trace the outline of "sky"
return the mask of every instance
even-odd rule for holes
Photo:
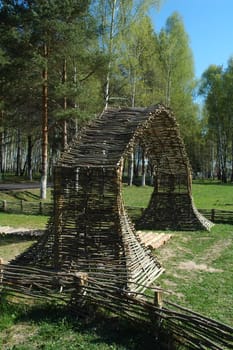
[[[162,4],[159,12],[154,11],[151,13],[156,32],[165,26],[166,20],[175,11],[179,13],[182,17],[186,33],[188,34],[190,41],[190,46],[193,53],[195,68],[195,77],[200,78],[203,72],[212,64],[226,66],[229,58],[233,55],[233,0],[163,0],[163,4]]]

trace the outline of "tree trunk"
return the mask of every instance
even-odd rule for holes
[[[20,176],[21,174],[21,132],[19,128],[17,131],[17,148],[16,165],[16,176]]]
[[[138,178],[139,174],[139,170],[141,157],[140,152],[140,147],[136,147],[134,150],[134,174],[135,178]]]
[[[165,105],[168,107],[170,107],[171,95],[171,70],[169,66],[167,74],[166,88],[165,99]]]
[[[109,104],[110,92],[110,76],[112,64],[112,58],[113,46],[114,28],[115,23],[114,22],[115,18],[116,4],[116,0],[113,0],[112,3],[111,24],[110,22],[109,44],[109,48],[108,53],[109,55],[108,70],[106,78],[105,95],[105,108],[107,109]]]
[[[2,130],[0,133],[0,180],[2,180],[3,164],[3,149],[4,137],[4,133]],[[3,124],[3,114],[4,114],[2,110],[1,113],[1,128]]]
[[[146,167],[145,152],[143,148],[142,150],[142,176],[141,185],[144,186],[146,185]]]
[[[134,168],[134,154],[133,149],[130,155],[129,163],[128,176],[128,185],[131,186],[132,186],[133,182]]]
[[[41,182],[40,195],[41,199],[46,199],[47,191],[47,181],[48,159],[48,74],[47,63],[45,67],[43,70],[43,83],[42,92],[43,96],[42,127],[42,159],[41,178]],[[44,56],[47,60],[48,55],[48,51],[47,46],[48,45],[44,44]]]
[[[230,181],[233,182],[233,137],[232,135],[231,142],[231,177]]]
[[[66,117],[65,115],[63,122],[63,127],[62,148],[63,152],[67,147],[68,145],[67,136],[67,124]],[[63,78],[62,80],[63,84],[66,84],[67,78],[67,63],[66,59],[64,59],[63,66]],[[63,108],[65,112],[67,109],[67,98],[68,97],[64,96],[63,101]]]
[[[4,138],[3,132],[0,132],[0,180],[2,180],[3,164],[3,136]]]
[[[28,143],[27,160],[27,174],[30,181],[32,180],[32,136],[30,135],[28,135]]]

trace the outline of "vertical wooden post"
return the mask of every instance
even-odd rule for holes
[[[211,209],[211,221],[214,222],[215,220],[215,209]]]
[[[43,213],[43,204],[40,200],[39,205],[39,214],[42,215]]]
[[[0,258],[0,286],[2,284],[3,278],[3,264],[4,262],[2,258]]]
[[[154,305],[157,307],[162,308],[163,301],[162,300],[162,292],[160,291],[156,291],[154,295]]]
[[[7,210],[7,201],[5,200],[3,200],[3,211],[6,212]]]

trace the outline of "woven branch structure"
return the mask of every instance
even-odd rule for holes
[[[54,210],[45,232],[33,246],[4,266],[0,258],[0,292],[6,292],[20,299],[37,298],[58,301],[70,304],[73,309],[82,312],[84,306],[99,307],[136,323],[143,324],[157,334],[163,320],[178,342],[190,349],[233,349],[233,328],[168,302],[163,305],[159,303],[160,289],[150,286],[163,270],[156,257],[142,244],[133,224],[127,215],[122,196],[122,176],[124,159],[131,153],[136,145],[140,144],[153,165],[154,173],[154,190],[148,207],[139,221],[137,226],[149,228],[210,229],[212,224],[198,213],[193,203],[191,193],[191,176],[190,167],[174,116],[171,111],[160,105],[147,109],[109,109],[83,130],[80,136],[63,155],[54,170]]]
[[[9,264],[9,268],[4,270],[4,283],[11,283],[12,272],[8,275],[7,270],[12,266],[23,268],[47,269],[49,277],[53,271],[71,273],[81,272],[98,281],[102,281],[105,286],[109,285],[126,290],[134,292],[142,291],[154,281],[163,271],[162,267],[150,250],[142,244],[133,224],[127,215],[122,196],[122,176],[124,159],[131,153],[136,145],[140,144],[153,165],[154,173],[154,190],[149,205],[137,225],[141,228],[159,229],[170,228],[195,230],[200,229],[209,229],[212,225],[195,209],[191,194],[191,173],[188,160],[175,118],[170,110],[161,105],[145,109],[141,108],[111,109],[106,110],[94,121],[83,130],[79,137],[62,156],[54,170],[54,210],[45,233],[39,241]],[[34,283],[30,275],[30,292],[36,284],[36,290],[40,289],[38,285],[39,281]],[[53,284],[60,285],[55,276],[53,281],[45,287],[53,289]]]

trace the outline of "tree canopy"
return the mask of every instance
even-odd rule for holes
[[[108,106],[114,105],[143,107],[161,102],[172,108],[177,116],[191,159],[197,159],[192,143],[199,143],[201,127],[198,118],[198,109],[193,100],[196,83],[194,76],[193,59],[188,37],[181,16],[176,12],[169,17],[165,26],[157,33],[148,12],[153,6],[159,8],[161,1],[157,0],[88,0],[55,0],[44,1],[24,0],[3,0],[0,4],[0,80],[2,145],[8,144],[7,137],[15,130],[15,143],[15,154],[20,142],[25,151],[21,152],[21,158],[29,161],[30,155],[38,160],[34,164],[34,172],[40,171],[46,183],[46,176],[55,160],[80,128],[85,124],[86,120],[95,116]],[[6,166],[1,163],[1,169],[7,171]],[[41,141],[42,147],[33,147]],[[7,152],[7,146],[0,151]],[[29,172],[29,163],[26,167]]]

